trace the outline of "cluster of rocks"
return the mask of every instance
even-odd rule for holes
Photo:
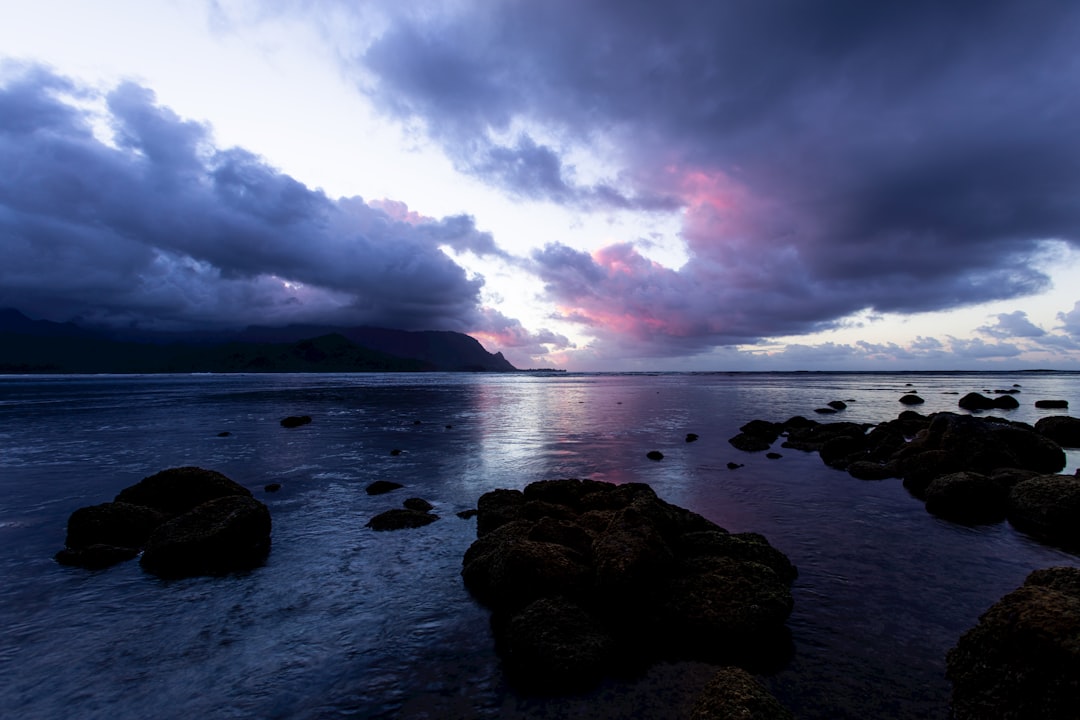
[[[401,507],[385,511],[371,518],[365,526],[377,531],[397,530],[422,527],[438,520],[439,516],[431,512],[434,508],[431,503],[421,498],[415,497],[404,500]],[[404,487],[398,483],[386,480],[378,480],[368,485],[365,490],[368,495],[382,495]]]
[[[900,477],[911,494],[925,502],[928,511],[943,518],[962,523],[990,523],[1008,519],[1017,528],[1048,541],[1069,547],[1080,545],[1080,478],[1056,474],[1067,464],[1063,447],[1080,447],[1080,419],[1064,416],[1045,417],[1033,426],[996,417],[979,417],[949,413],[925,415],[905,410],[894,420],[874,425],[848,422],[820,423],[798,416],[779,424],[754,419],[729,441],[737,448],[753,452],[767,449],[782,435],[786,436],[783,447],[819,453],[823,462],[866,481]]]
[[[77,509],[69,518],[64,549],[54,557],[62,564],[98,569],[131,559],[142,552],[140,563],[145,570],[159,576],[172,578],[199,575],[214,575],[252,568],[262,563],[270,549],[271,521],[269,510],[246,489],[220,473],[196,467],[179,467],[158,472],[121,491],[113,501]]]
[[[793,605],[790,587],[797,569],[760,534],[732,534],[696,513],[662,501],[648,485],[637,483],[619,485],[587,480],[566,479],[535,482],[520,490],[498,489],[480,496],[477,508],[477,539],[464,554],[462,578],[475,599],[491,609],[496,645],[508,677],[520,687],[543,693],[585,689],[607,675],[644,666],[660,659],[693,659],[756,668],[775,667],[787,660],[791,645],[785,623]]]
[[[1080,712],[1080,568],[1054,567],[1035,571],[1029,575],[1022,587],[1006,595],[981,616],[977,625],[965,633],[947,656],[947,676],[953,685],[952,709],[955,720],[1005,720],[1009,718],[1038,718],[1042,720],[1075,720]]]

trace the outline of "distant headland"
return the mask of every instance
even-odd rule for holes
[[[434,371],[513,372],[518,370],[499,353],[490,353],[473,337],[453,331],[407,331],[383,328],[294,325],[279,327],[252,326],[242,330],[200,333],[170,333],[90,328],[75,324],[34,320],[15,309],[0,309],[0,373],[149,373],[230,372],[429,372]]]

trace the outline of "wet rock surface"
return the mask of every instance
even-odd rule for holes
[[[752,533],[732,534],[697,514],[661,500],[647,484],[616,485],[588,480],[554,480],[532,483],[523,490],[497,490],[482,495],[478,503],[477,539],[465,553],[461,576],[472,596],[492,610],[496,642],[510,680],[531,691],[564,692],[591,686],[604,676],[665,659],[681,658],[738,664],[754,668],[781,666],[791,649],[785,622],[793,607],[790,585],[797,571],[787,558],[763,537]]]
[[[1074,720],[1080,708],[1080,569],[1055,567],[1035,571],[1029,575],[1022,587],[1006,595],[981,616],[977,625],[965,633],[947,656],[947,676],[953,686],[952,707],[954,720],[998,720],[1032,718],[1043,720]]]

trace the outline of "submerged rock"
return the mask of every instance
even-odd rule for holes
[[[312,422],[312,418],[306,414],[302,416],[289,416],[280,420],[280,425],[285,428],[294,428],[309,424]]]
[[[954,720],[1011,720],[1025,718],[1044,720],[1075,720],[1080,703],[1080,570],[1065,566],[1033,571],[1020,588],[1006,595],[981,616],[977,625],[965,633],[946,657],[946,676],[953,684],[952,709]]]
[[[662,501],[648,485],[632,483],[619,486],[587,480],[559,480],[534,483],[521,490],[495,490],[478,500],[477,538],[463,557],[462,578],[471,595],[492,609],[496,643],[510,678],[528,689],[550,692],[584,689],[620,667],[650,663],[665,658],[723,659],[737,663],[780,662],[790,650],[785,622],[793,604],[789,587],[796,573],[794,566],[760,534],[733,535],[693,512]]]

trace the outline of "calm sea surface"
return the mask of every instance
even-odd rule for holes
[[[935,519],[894,480],[867,483],[823,466],[817,456],[777,447],[779,461],[737,451],[726,442],[749,419],[783,420],[797,414],[824,420],[885,421],[900,413],[899,395],[914,390],[927,400],[921,412],[956,410],[957,394],[1021,385],[1020,409],[991,413],[1032,423],[1051,412],[1033,408],[1036,399],[1061,398],[1080,405],[1080,376],[1072,374],[738,374],[560,375],[447,374],[0,377],[0,717],[126,720],[149,718],[675,718],[711,675],[708,665],[664,664],[637,679],[612,681],[585,696],[541,699],[518,696],[502,679],[484,611],[469,598],[459,577],[461,556],[474,538],[475,521],[455,517],[487,490],[565,476],[650,484],[665,500],[695,510],[732,531],[760,531],[799,566],[791,626],[797,651],[787,669],[763,681],[800,718],[947,718],[950,687],[944,678],[944,654],[990,605],[1038,567],[1080,564],[1080,557],[1032,541],[1006,524],[969,528]],[[134,561],[98,573],[59,566],[51,557],[63,545],[66,518],[78,507],[110,500],[119,490],[160,469],[193,464],[224,472],[269,505],[273,519],[273,549],[265,566],[247,574],[166,582],[143,573]],[[413,495],[430,500],[443,519],[424,528],[380,534],[363,527],[369,518]],[[390,495],[368,497],[363,487],[380,478],[408,486]],[[838,398],[850,404],[842,414],[821,419],[812,410]],[[310,414],[313,424],[287,431],[277,421],[289,414]],[[1080,454],[1069,452],[1068,474],[1080,464]],[[645,458],[653,448],[665,453],[660,463]],[[283,484],[276,494],[262,490],[270,481]]]

